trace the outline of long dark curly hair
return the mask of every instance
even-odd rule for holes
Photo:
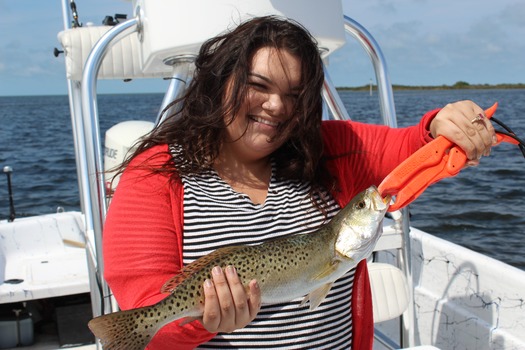
[[[203,169],[210,169],[218,155],[225,138],[226,125],[241,107],[247,93],[248,77],[252,58],[258,49],[266,47],[284,50],[298,58],[301,63],[301,81],[293,119],[281,126],[278,134],[286,141],[272,155],[277,167],[277,176],[281,178],[310,182],[313,187],[309,197],[318,204],[324,200],[319,201],[322,185],[326,186],[327,174],[321,165],[323,146],[321,133],[322,111],[322,103],[321,90],[324,79],[323,67],[316,41],[305,28],[295,21],[273,16],[254,18],[243,23],[231,31],[213,38],[203,44],[196,59],[194,76],[186,92],[181,100],[172,102],[164,111],[181,102],[179,110],[170,115],[140,142],[131,157],[125,163],[122,170],[134,156],[155,145],[162,144],[174,144],[181,148],[180,155],[183,159],[184,166],[176,168],[173,162],[151,171],[156,172],[169,172],[174,179],[180,175],[200,173]]]

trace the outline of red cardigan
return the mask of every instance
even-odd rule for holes
[[[151,165],[159,165],[170,159],[167,145],[158,145],[146,151],[134,159],[122,176],[106,217],[103,239],[103,248],[105,271],[104,275],[122,310],[155,304],[168,295],[160,293],[161,286],[180,271],[182,264],[183,216],[183,185],[179,182],[170,185],[167,175],[153,175],[143,168],[134,166],[145,162]],[[394,129],[388,127],[345,121],[329,121],[323,123],[323,135],[325,142],[325,153],[330,159],[327,164],[328,169],[337,181],[338,189],[333,195],[340,206],[345,206],[357,193],[373,184],[377,185],[393,168],[425,143],[428,136],[428,125],[436,110],[426,114],[419,124],[408,128]],[[353,328],[353,349],[371,349],[373,341],[373,320],[371,294],[366,261],[358,263],[354,279],[352,306]],[[191,349],[211,339],[216,334],[208,333],[197,320],[180,327],[177,321],[163,327],[150,342],[148,349],[164,350],[176,345],[178,349]]]

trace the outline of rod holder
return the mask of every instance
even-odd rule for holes
[[[11,175],[13,171],[13,169],[9,166],[4,166],[3,171],[6,174],[7,178],[8,189],[9,199],[10,214],[9,215],[8,222],[12,222],[14,221],[16,216],[15,211],[13,197],[11,181]]]

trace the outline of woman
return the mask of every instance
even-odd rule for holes
[[[378,184],[394,167],[433,137],[444,135],[466,151],[472,165],[476,165],[480,157],[489,153],[494,140],[494,131],[480,107],[469,101],[458,102],[427,113],[418,125],[401,130],[347,121],[322,122],[321,88],[323,81],[322,63],[314,39],[297,23],[273,17],[261,17],[245,22],[231,32],[210,40],[203,45],[196,61],[196,72],[179,112],[169,117],[143,140],[125,167],[106,219],[104,234],[105,277],[122,309],[128,309],[153,304],[167,296],[159,292],[163,283],[178,273],[182,266],[220,247],[235,244],[253,244],[284,235],[311,232],[327,221],[357,193],[373,184]],[[371,348],[373,327],[370,292],[365,261],[335,283],[325,301],[313,312],[296,300],[285,304],[261,306],[257,281],[249,281],[247,293],[232,267],[212,269],[212,279],[204,283],[205,300],[203,318],[181,325],[179,321],[162,328],[149,345],[148,349],[233,348]]]

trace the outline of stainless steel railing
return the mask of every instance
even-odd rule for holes
[[[134,18],[123,22],[113,27],[100,38],[91,51],[85,63],[82,79],[81,93],[82,109],[82,120],[85,146],[85,154],[80,155],[87,167],[87,173],[82,174],[83,178],[87,176],[88,182],[85,186],[88,188],[89,196],[84,199],[86,235],[93,238],[94,246],[94,264],[91,268],[95,271],[95,281],[89,281],[92,285],[92,303],[95,316],[113,311],[117,308],[112,301],[110,289],[103,278],[104,266],[102,251],[102,230],[107,208],[107,204],[104,175],[102,143],[100,135],[96,88],[97,75],[106,51],[117,37],[121,38],[136,31],[138,19]]]

